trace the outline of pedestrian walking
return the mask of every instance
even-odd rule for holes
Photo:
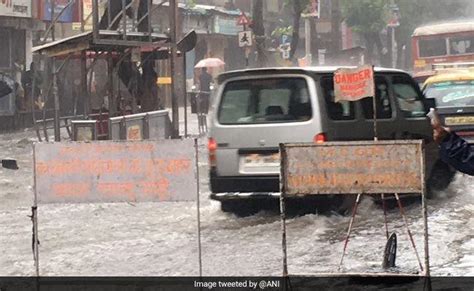
[[[212,76],[207,72],[207,68],[203,66],[199,80],[200,90],[198,102],[199,102],[198,109],[202,114],[206,114],[208,113],[210,94],[211,89],[210,88],[212,80]]]

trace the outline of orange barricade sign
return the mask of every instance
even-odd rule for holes
[[[424,174],[422,141],[417,140],[405,140],[403,141],[379,141],[329,142],[321,144],[285,144],[280,150],[282,157],[282,181],[286,195],[347,194],[410,193],[423,193]]]
[[[195,151],[193,139],[185,140],[144,141],[134,142],[92,142],[84,143],[80,142],[64,143],[39,143],[34,145],[34,161],[36,197],[39,203],[114,202],[178,201],[194,201],[197,184],[195,173]]]

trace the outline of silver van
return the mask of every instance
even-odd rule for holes
[[[356,102],[334,103],[333,74],[338,67],[316,67],[312,68],[265,68],[227,72],[218,77],[219,84],[211,115],[209,140],[208,144],[209,156],[211,199],[221,201],[222,210],[235,212],[256,199],[267,198],[277,200],[279,193],[279,180],[280,164],[278,147],[280,143],[295,142],[312,142],[366,140],[372,140],[374,135],[372,98],[366,98]],[[426,143],[426,156],[428,183],[430,189],[445,189],[455,173],[449,167],[438,159],[438,150],[432,139],[432,129],[425,115],[429,108],[434,106],[433,101],[425,99],[418,86],[409,74],[401,70],[381,68],[375,68],[377,129],[379,139],[424,139]]]

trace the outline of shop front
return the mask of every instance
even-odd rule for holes
[[[12,0],[10,1],[0,1],[0,109],[0,131],[12,130],[22,126],[27,120],[21,114],[26,112],[32,106],[28,106],[26,99],[27,89],[24,85],[25,75],[26,71],[30,69],[32,58],[31,50],[35,31],[44,30],[44,24],[32,18],[32,1],[28,0]]]

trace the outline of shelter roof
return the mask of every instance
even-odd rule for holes
[[[97,51],[118,51],[120,52],[127,48],[138,47],[146,47],[148,50],[151,46],[156,48],[162,46],[166,46],[170,38],[163,34],[152,34],[153,42],[144,42],[142,39],[148,35],[144,33],[127,32],[128,40],[122,40],[122,34],[114,31],[100,30],[100,39],[95,42],[92,31],[82,33],[32,48],[32,52],[37,53],[44,53],[51,57],[57,57],[88,50]]]
[[[32,52],[35,53],[45,53],[51,56],[61,55],[63,51],[65,55],[72,52],[85,50],[90,48],[90,43],[92,39],[92,32],[86,32],[79,34],[48,43],[39,46],[33,47]]]

